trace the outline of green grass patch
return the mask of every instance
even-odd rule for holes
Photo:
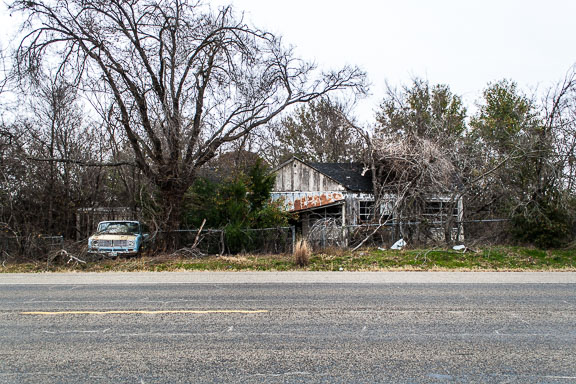
[[[83,264],[48,264],[40,262],[18,263],[5,263],[0,266],[0,272],[9,273],[60,272],[83,271],[87,272],[184,271],[285,271],[298,270],[321,271],[361,271],[406,270],[426,271],[430,270],[501,271],[538,271],[551,270],[576,271],[576,250],[545,250],[521,247],[488,247],[465,252],[460,252],[449,249],[411,249],[398,251],[367,248],[353,252],[339,249],[331,249],[311,254],[307,267],[298,267],[291,255],[256,255],[210,256],[195,258],[177,258],[164,256],[94,261]]]

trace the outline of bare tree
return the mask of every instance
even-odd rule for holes
[[[136,1],[102,0],[16,0],[9,9],[29,15],[24,27],[26,34],[18,48],[17,57],[20,74],[32,73],[47,61],[42,58],[50,56],[58,72],[72,77],[94,92],[109,94],[115,105],[110,112],[116,117],[133,151],[135,164],[158,189],[161,195],[164,224],[169,229],[176,228],[180,222],[182,196],[194,180],[197,170],[214,156],[220,146],[243,137],[255,128],[270,121],[290,105],[309,101],[335,90],[353,87],[360,91],[364,89],[364,74],[356,68],[346,67],[311,80],[315,67],[295,58],[290,50],[284,49],[279,38],[250,26],[234,16],[230,6],[214,12],[199,2],[183,0]]]
[[[97,158],[103,151],[97,129],[84,122],[82,108],[78,101],[76,89],[66,82],[45,78],[43,82],[25,96],[21,95],[18,113],[14,121],[4,126],[3,139],[0,145],[0,189],[4,191],[10,205],[10,212],[3,212],[3,217],[10,217],[4,221],[14,221],[14,228],[27,233],[63,234],[69,237],[74,237],[76,208],[104,201],[101,191],[106,181],[102,167],[84,167],[83,164],[96,162]],[[73,161],[57,161],[57,159],[76,159]]]
[[[6,67],[6,59],[4,47],[0,46],[0,96],[4,91],[4,89],[8,81],[8,71]]]
[[[558,171],[554,174],[556,181],[562,189],[569,191],[576,191],[576,67],[572,67],[566,75],[564,79],[554,87],[548,90],[543,103],[544,107],[544,118],[546,129],[549,131],[553,141],[554,149],[554,162]]]
[[[279,121],[269,125],[269,148],[271,153],[275,158],[269,159],[272,163],[277,164],[293,155],[310,162],[338,163],[360,161],[365,157],[366,148],[362,130],[358,128],[350,114],[349,107],[343,103],[326,98],[322,98],[299,107]]]
[[[78,149],[73,147],[79,144],[77,136],[82,126],[81,108],[78,107],[76,91],[70,84],[57,80],[46,79],[36,90],[38,94],[31,100],[31,110],[33,117],[32,125],[27,133],[33,138],[34,142],[28,149],[32,159],[36,156],[48,159],[65,158],[80,158],[81,149],[74,157],[70,152]],[[45,198],[44,203],[46,210],[45,214],[46,220],[45,231],[51,233],[54,229],[54,216],[64,214],[69,217],[65,220],[69,222],[75,216],[69,214],[68,209],[64,212],[55,209],[55,201],[69,201],[71,194],[70,190],[72,173],[78,165],[67,163],[58,163],[50,160],[45,166],[40,164],[41,172],[47,171],[45,175],[46,179],[45,190],[42,194]]]

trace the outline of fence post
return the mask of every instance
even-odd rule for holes
[[[224,230],[221,230],[220,233],[220,245],[221,247],[220,252],[220,256],[222,256],[224,254],[225,250],[225,237]]]
[[[296,240],[296,233],[295,226],[291,225],[293,226],[290,226],[292,237],[292,253],[294,252]]]
[[[342,241],[343,247],[341,248],[348,248],[349,244],[349,227],[343,225],[342,228],[342,235],[343,243]]]

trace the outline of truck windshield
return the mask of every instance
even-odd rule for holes
[[[104,222],[99,224],[98,229],[98,233],[115,234],[135,234],[139,233],[139,227],[138,223],[128,222]]]

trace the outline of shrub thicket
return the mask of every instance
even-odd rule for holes
[[[546,201],[540,201],[538,205],[534,209],[522,210],[518,210],[512,214],[512,235],[521,242],[531,244],[543,248],[558,248],[564,246],[572,240],[574,236],[574,226],[575,222],[572,208],[559,206],[550,200]]]
[[[205,228],[219,228],[225,230],[226,242],[230,252],[238,252],[248,247],[252,241],[250,234],[247,230],[283,226],[287,226],[289,215],[282,208],[279,203],[270,201],[270,194],[275,181],[275,175],[269,173],[262,163],[259,161],[245,173],[240,173],[229,178],[224,178],[220,181],[214,181],[207,178],[199,178],[186,194],[184,204],[184,223],[190,228],[199,228],[205,218]]]

